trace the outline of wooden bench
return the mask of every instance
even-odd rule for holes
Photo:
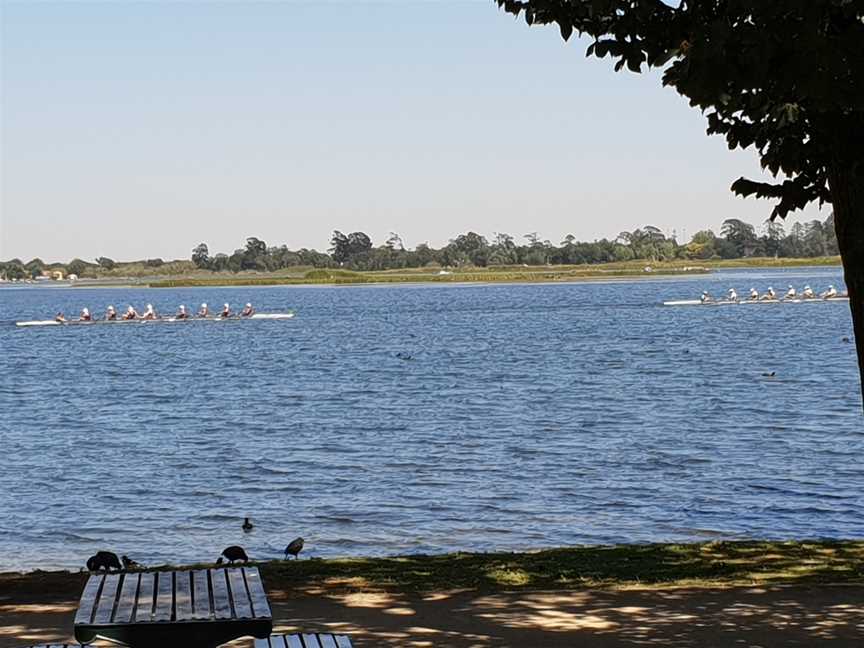
[[[348,637],[344,635],[322,634],[304,634],[281,635],[275,634],[266,639],[256,639],[254,643],[254,648],[352,648],[352,645]]]
[[[203,648],[210,648],[243,636],[268,637],[272,630],[272,615],[258,569],[253,567],[181,571],[133,572],[91,575],[85,587],[74,623],[75,638],[82,643],[89,643],[99,636],[126,644],[134,648],[158,645],[173,646],[185,645]]]

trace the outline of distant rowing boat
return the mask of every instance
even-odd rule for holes
[[[252,320],[284,320],[293,318],[295,313],[257,313],[248,317],[233,316],[224,318],[218,317],[209,317],[205,318],[193,317],[187,318],[165,317],[154,319],[143,319],[139,318],[127,320],[122,319],[110,320],[91,320],[87,321],[75,320],[60,322],[53,320],[37,320],[16,322],[16,326],[23,327],[64,326],[79,326],[127,324],[187,323],[194,322],[234,322]]]
[[[821,303],[830,302],[847,303],[850,299],[846,297],[818,298],[775,299],[769,300],[740,300],[736,301],[726,300],[714,300],[703,302],[699,299],[689,300],[676,300],[663,302],[663,306],[716,306],[739,305],[756,305],[779,304]]]

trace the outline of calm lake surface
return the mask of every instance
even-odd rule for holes
[[[300,534],[308,541],[305,556],[385,555],[463,550],[511,550],[575,544],[740,538],[864,537],[864,430],[857,375],[848,304],[664,308],[662,300],[696,297],[705,286],[717,295],[734,285],[739,290],[842,284],[839,268],[738,272],[675,280],[550,285],[223,288],[166,290],[132,289],[0,288],[0,570],[78,567],[97,549],[109,549],[147,563],[213,560],[226,545],[241,543],[255,560],[280,556],[288,541]],[[72,315],[86,305],[101,316],[105,306],[153,303],[160,309],[249,300],[261,311],[296,310],[295,320],[21,329],[13,321],[50,318],[59,308]],[[239,529],[247,514],[257,525],[251,534]]]

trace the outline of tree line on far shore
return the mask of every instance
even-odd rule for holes
[[[193,251],[191,259],[197,268],[215,271],[273,271],[297,266],[338,267],[361,271],[386,270],[434,266],[455,268],[521,265],[576,265],[639,260],[654,261],[728,259],[751,257],[776,257],[799,258],[833,256],[839,254],[832,217],[823,221],[815,220],[805,223],[795,223],[787,234],[781,223],[768,221],[759,233],[754,226],[737,219],[728,219],[722,223],[719,234],[709,230],[699,231],[685,244],[680,244],[674,235],[668,236],[657,227],[645,226],[630,232],[622,232],[614,239],[580,242],[569,234],[557,245],[543,239],[535,232],[525,234],[520,241],[510,234],[497,233],[490,239],[471,231],[451,239],[447,245],[437,249],[422,242],[413,249],[406,249],[400,236],[392,232],[382,245],[375,246],[367,233],[334,231],[328,253],[307,249],[291,250],[286,246],[268,246],[263,240],[253,237],[247,239],[245,247],[235,250],[232,254],[218,253],[212,256],[207,245],[201,242]]]
[[[652,261],[732,259],[754,257],[803,258],[839,255],[832,214],[826,220],[792,224],[787,233],[781,222],[768,221],[758,231],[753,225],[737,219],[726,219],[717,233],[709,229],[695,233],[687,243],[679,243],[675,234],[668,236],[658,228],[650,225],[621,233],[615,238],[582,243],[569,234],[556,246],[533,231],[518,238],[506,233],[497,233],[490,239],[474,232],[462,233],[437,250],[424,242],[411,249],[406,248],[399,234],[392,233],[383,244],[376,246],[364,232],[334,232],[327,253],[305,248],[291,251],[286,245],[269,246],[259,238],[249,237],[244,247],[233,252],[212,254],[204,242],[192,250],[191,261],[195,268],[217,272],[274,271],[295,267],[333,268],[338,267],[361,271],[432,267],[462,268],[519,265],[576,265],[639,260]],[[25,263],[18,259],[0,263],[0,279],[22,279],[41,276],[46,271],[58,270],[81,277],[119,274],[134,265],[139,272],[161,274],[174,270],[182,273],[188,262],[167,262],[157,258],[122,264],[108,257],[99,257],[92,263],[77,258],[68,263],[46,263],[37,258]]]

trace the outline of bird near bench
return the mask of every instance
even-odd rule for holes
[[[299,554],[302,550],[304,546],[304,540],[302,537],[298,537],[289,543],[285,550],[284,558],[287,559],[289,554],[294,556],[295,559],[299,558]]]
[[[98,571],[102,569],[109,571],[112,569],[121,570],[122,568],[119,558],[115,553],[106,551],[99,551],[86,561],[86,566],[88,571]]]
[[[133,560],[126,555],[122,555],[121,559],[123,566],[126,570],[141,569],[144,567],[141,564],[134,560]]]
[[[242,547],[234,545],[226,548],[216,562],[217,566],[223,564],[223,558],[228,561],[228,564],[232,564],[237,561],[241,561],[245,563],[249,563],[249,559],[245,551]]]

